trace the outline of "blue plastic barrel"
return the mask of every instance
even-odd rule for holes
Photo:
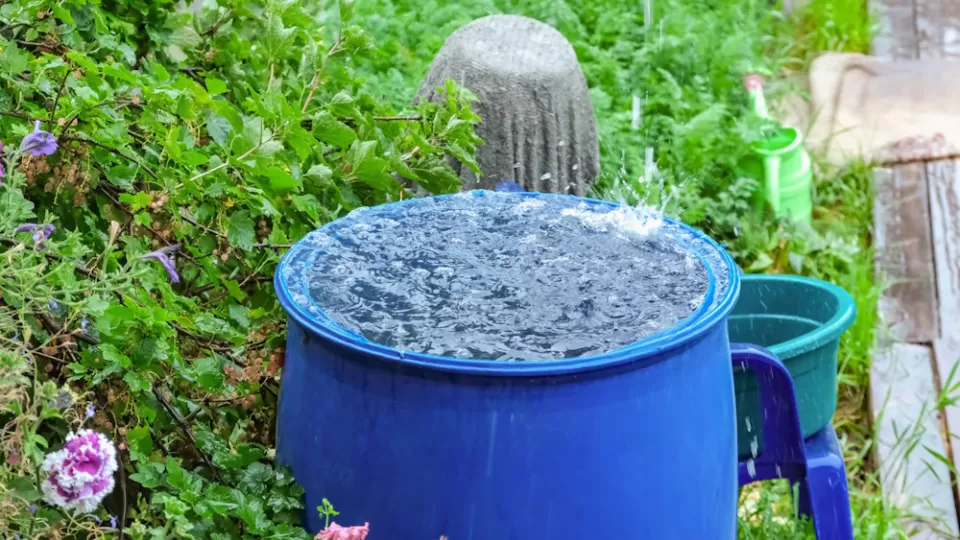
[[[736,538],[737,446],[731,355],[726,319],[738,296],[740,277],[732,260],[718,245],[698,231],[682,225],[686,241],[709,266],[713,295],[702,309],[674,329],[617,350],[592,357],[532,362],[469,360],[399,352],[373,343],[333,323],[309,298],[304,270],[322,246],[322,239],[363,220],[363,213],[331,223],[295,245],[279,265],[274,285],[289,316],[288,339],[279,406],[277,456],[306,491],[305,527],[316,533],[324,524],[315,509],[326,496],[342,514],[336,520],[343,525],[370,522],[370,537],[391,540],[437,540],[443,534],[452,540],[719,539]],[[404,212],[416,199],[366,210],[380,215]],[[515,194],[519,197],[568,197],[561,195]],[[580,199],[592,205],[614,206],[610,203]]]

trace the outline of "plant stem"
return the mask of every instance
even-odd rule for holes
[[[194,176],[188,180],[192,182],[229,166],[230,162],[229,156],[226,161],[220,165]],[[255,146],[237,158],[237,161],[241,161],[249,156],[257,150],[264,144],[272,140],[269,136],[267,139],[262,140]]]
[[[159,178],[153,170],[140,160],[130,155],[126,154],[118,149],[83,137],[69,136],[63,136],[61,140],[68,141],[78,142],[92,145],[108,151],[137,164],[140,167],[152,177],[157,180],[159,180]]]

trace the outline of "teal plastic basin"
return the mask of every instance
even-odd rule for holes
[[[841,335],[852,325],[856,315],[855,304],[850,294],[836,285],[812,278],[786,275],[744,275],[742,281],[740,297],[729,319],[728,327],[731,342],[745,342],[765,346],[783,362],[793,377],[803,437],[809,437],[830,423],[837,406],[837,354]],[[738,426],[738,453],[742,460],[762,451],[762,414],[756,379],[751,373],[735,369],[734,378]]]

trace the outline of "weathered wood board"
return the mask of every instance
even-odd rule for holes
[[[930,452],[946,455],[938,417],[934,407],[936,396],[931,366],[931,352],[929,346],[897,343],[877,354],[874,359],[871,374],[871,400],[875,417],[881,485],[889,500],[908,510],[919,519],[908,524],[916,534],[913,539],[934,539],[958,537],[959,533],[948,467]]]
[[[919,57],[923,59],[930,58],[953,58],[960,59],[960,3],[955,0],[916,0],[915,12],[917,47]]]
[[[909,0],[869,0],[869,7],[876,15],[879,28],[879,32],[872,43],[872,55],[887,60],[908,59],[917,58],[917,36],[914,15],[914,3]]]
[[[932,237],[934,244],[934,255],[940,323],[940,333],[933,343],[934,356],[941,386],[954,398],[960,397],[957,391],[952,389],[960,380],[960,324],[960,163],[952,160],[926,164],[929,191]],[[956,438],[960,430],[960,403],[945,407],[948,442],[955,460],[960,449],[960,439]],[[958,500],[960,500],[960,486],[955,486],[958,490]]]
[[[936,290],[930,227],[927,181],[923,164],[907,164],[890,169],[876,169],[874,175],[877,194],[874,203],[874,238],[877,268],[881,277],[892,283],[880,301],[880,312],[883,323],[889,326],[891,337],[896,341],[914,343],[930,343],[939,335]]]
[[[942,416],[934,409],[939,392],[960,357],[960,186],[960,164],[950,161],[875,169],[877,193],[874,211],[875,239],[878,271],[896,283],[886,293],[880,304],[881,319],[892,325],[888,336],[897,341],[875,356],[871,369],[871,392],[883,489],[894,500],[922,518],[911,526],[918,534],[912,538],[960,538],[952,480],[947,466],[930,452],[953,461],[953,446],[960,446],[960,439],[950,440],[950,431],[960,432],[960,407],[947,407]],[[888,61],[943,58],[960,59],[960,0],[870,0],[869,7],[878,17],[880,32],[873,42],[873,55]]]

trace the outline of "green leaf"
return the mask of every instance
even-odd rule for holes
[[[263,458],[264,454],[263,450],[257,446],[249,444],[236,444],[232,450],[215,450],[213,459],[214,463],[219,465],[227,469],[238,469],[243,468]]]
[[[764,270],[768,268],[773,265],[774,261],[768,254],[764,253],[760,253],[757,257],[755,261],[745,270],[748,272],[759,272]]]
[[[353,20],[356,11],[355,8],[355,0],[340,0],[339,4],[340,12],[341,24],[345,26]]]
[[[211,104],[212,109],[220,116],[229,121],[234,133],[239,133],[243,131],[244,127],[243,119],[235,107],[230,103],[226,101],[217,100]]]
[[[174,457],[167,457],[166,461],[167,477],[168,484],[173,488],[179,491],[180,498],[191,503],[196,503],[199,499],[203,485],[202,479],[198,476],[182,468],[179,462]]]
[[[104,64],[102,67],[103,74],[117,78],[119,80],[132,84],[138,84],[139,80],[135,75],[121,65]]]
[[[224,516],[224,517],[232,515],[238,507],[237,497],[234,495],[236,491],[226,486],[216,484],[208,486],[204,491],[202,500],[198,504],[196,508],[198,514],[207,519],[211,519],[215,515]]]
[[[151,381],[135,371],[127,371],[122,380],[127,383],[134,395],[135,394],[144,394],[150,392],[152,385]]]
[[[281,524],[281,525],[274,527],[266,538],[270,540],[310,540],[311,536],[301,529],[288,524]]]
[[[387,173],[387,162],[383,159],[377,157],[375,152],[377,145],[377,141],[357,141],[350,148],[344,160],[352,167],[349,177],[355,177],[379,191],[390,192],[397,192],[400,186],[399,182],[391,175]]]
[[[107,343],[100,344],[100,351],[108,366],[115,365],[123,369],[129,369],[132,365],[132,361],[128,356],[121,352],[114,345]]]
[[[54,16],[70,26],[74,26],[75,24],[74,20],[70,12],[65,8],[56,3],[52,3],[50,7]]]
[[[156,77],[159,81],[168,81],[170,78],[169,72],[160,64],[156,62],[150,62],[150,66],[154,73]]]
[[[66,56],[90,75],[99,73],[99,67],[97,63],[92,60],[86,55],[75,50],[69,51]]]
[[[329,182],[332,177],[333,171],[325,165],[321,164],[318,164],[311,166],[305,176],[317,181],[321,185],[329,183]]]
[[[136,472],[129,477],[145,488],[150,489],[156,488],[162,485],[164,481],[164,463],[144,462],[138,464]]]
[[[106,175],[108,181],[112,184],[126,190],[130,190],[134,189],[134,183],[136,176],[136,172],[131,168],[125,165],[118,165],[107,170]]]
[[[301,187],[301,183],[289,173],[278,167],[268,167],[263,173],[269,180],[269,184],[272,189],[279,192],[294,190]]]
[[[128,430],[127,437],[128,447],[129,447],[131,459],[135,461],[140,461],[145,459],[153,452],[153,442],[150,433],[149,427],[145,426],[139,426]]]
[[[461,184],[459,177],[447,166],[436,166],[429,168],[413,168],[413,172],[416,173],[417,181],[421,186],[433,194],[457,192]]]
[[[208,93],[212,95],[216,95],[224,93],[227,91],[227,85],[223,80],[211,77],[207,77],[205,80],[205,83]]]
[[[246,306],[231,304],[228,308],[228,312],[231,319],[238,324],[241,328],[246,329],[250,327],[250,323],[248,315],[249,310]]]
[[[288,48],[292,41],[293,33],[296,28],[286,28],[279,14],[273,14],[269,19],[264,29],[262,36],[262,42],[268,57],[272,60],[283,57],[284,53],[289,53]]]
[[[270,522],[266,515],[262,501],[255,497],[243,496],[236,512],[237,516],[241,518],[253,534],[261,534],[270,527]]]
[[[291,201],[295,208],[305,213],[312,218],[315,222],[319,220],[320,203],[314,195],[308,194],[304,195],[291,195]]]
[[[317,115],[313,120],[313,135],[318,139],[329,144],[342,148],[349,147],[356,139],[356,133],[346,124],[336,119],[333,115],[325,111]]]
[[[216,358],[210,357],[203,357],[193,361],[190,373],[198,385],[210,392],[217,392],[223,389],[225,385],[223,375],[223,369],[220,363]]]
[[[251,493],[257,495],[261,495],[267,492],[267,488],[271,484],[276,472],[272,467],[255,461],[242,471],[237,487],[247,493]]]
[[[225,147],[232,132],[232,127],[230,121],[223,117],[213,114],[208,115],[206,124],[208,133],[213,140],[221,147]]]
[[[134,221],[138,224],[148,228],[152,226],[153,220],[152,216],[147,212],[138,212],[134,217]]]
[[[286,135],[284,140],[296,151],[298,157],[302,160],[308,159],[312,152],[313,148],[318,147],[317,140],[306,130],[299,126],[293,126]]]
[[[15,476],[7,482],[8,487],[13,490],[15,495],[27,502],[34,502],[40,500],[42,495],[32,479],[27,476]]]
[[[227,234],[228,240],[234,246],[244,250],[249,250],[253,249],[256,239],[254,228],[254,222],[249,216],[248,212],[241,211],[231,215],[229,219],[229,226]]]
[[[231,329],[228,323],[209,312],[203,312],[198,314],[194,318],[194,324],[197,329],[204,333],[216,335],[219,336],[231,332]]]
[[[357,107],[353,98],[348,92],[344,90],[336,94],[331,100],[328,105],[329,111],[334,115],[338,117],[345,117],[353,119],[364,116]]]
[[[118,198],[120,202],[128,204],[131,208],[131,210],[135,212],[147,207],[152,201],[152,197],[150,194],[143,192],[138,192],[134,194],[121,193]]]
[[[172,42],[184,48],[192,49],[198,47],[202,42],[202,38],[194,29],[192,25],[187,24],[177,25],[170,37]]]
[[[223,280],[224,285],[231,297],[232,297],[239,302],[245,301],[246,295],[240,287],[238,282],[234,280]]]
[[[30,54],[21,50],[13,43],[7,42],[4,46],[2,53],[0,53],[0,68],[4,72],[11,75],[19,75],[27,70],[29,66]]]

